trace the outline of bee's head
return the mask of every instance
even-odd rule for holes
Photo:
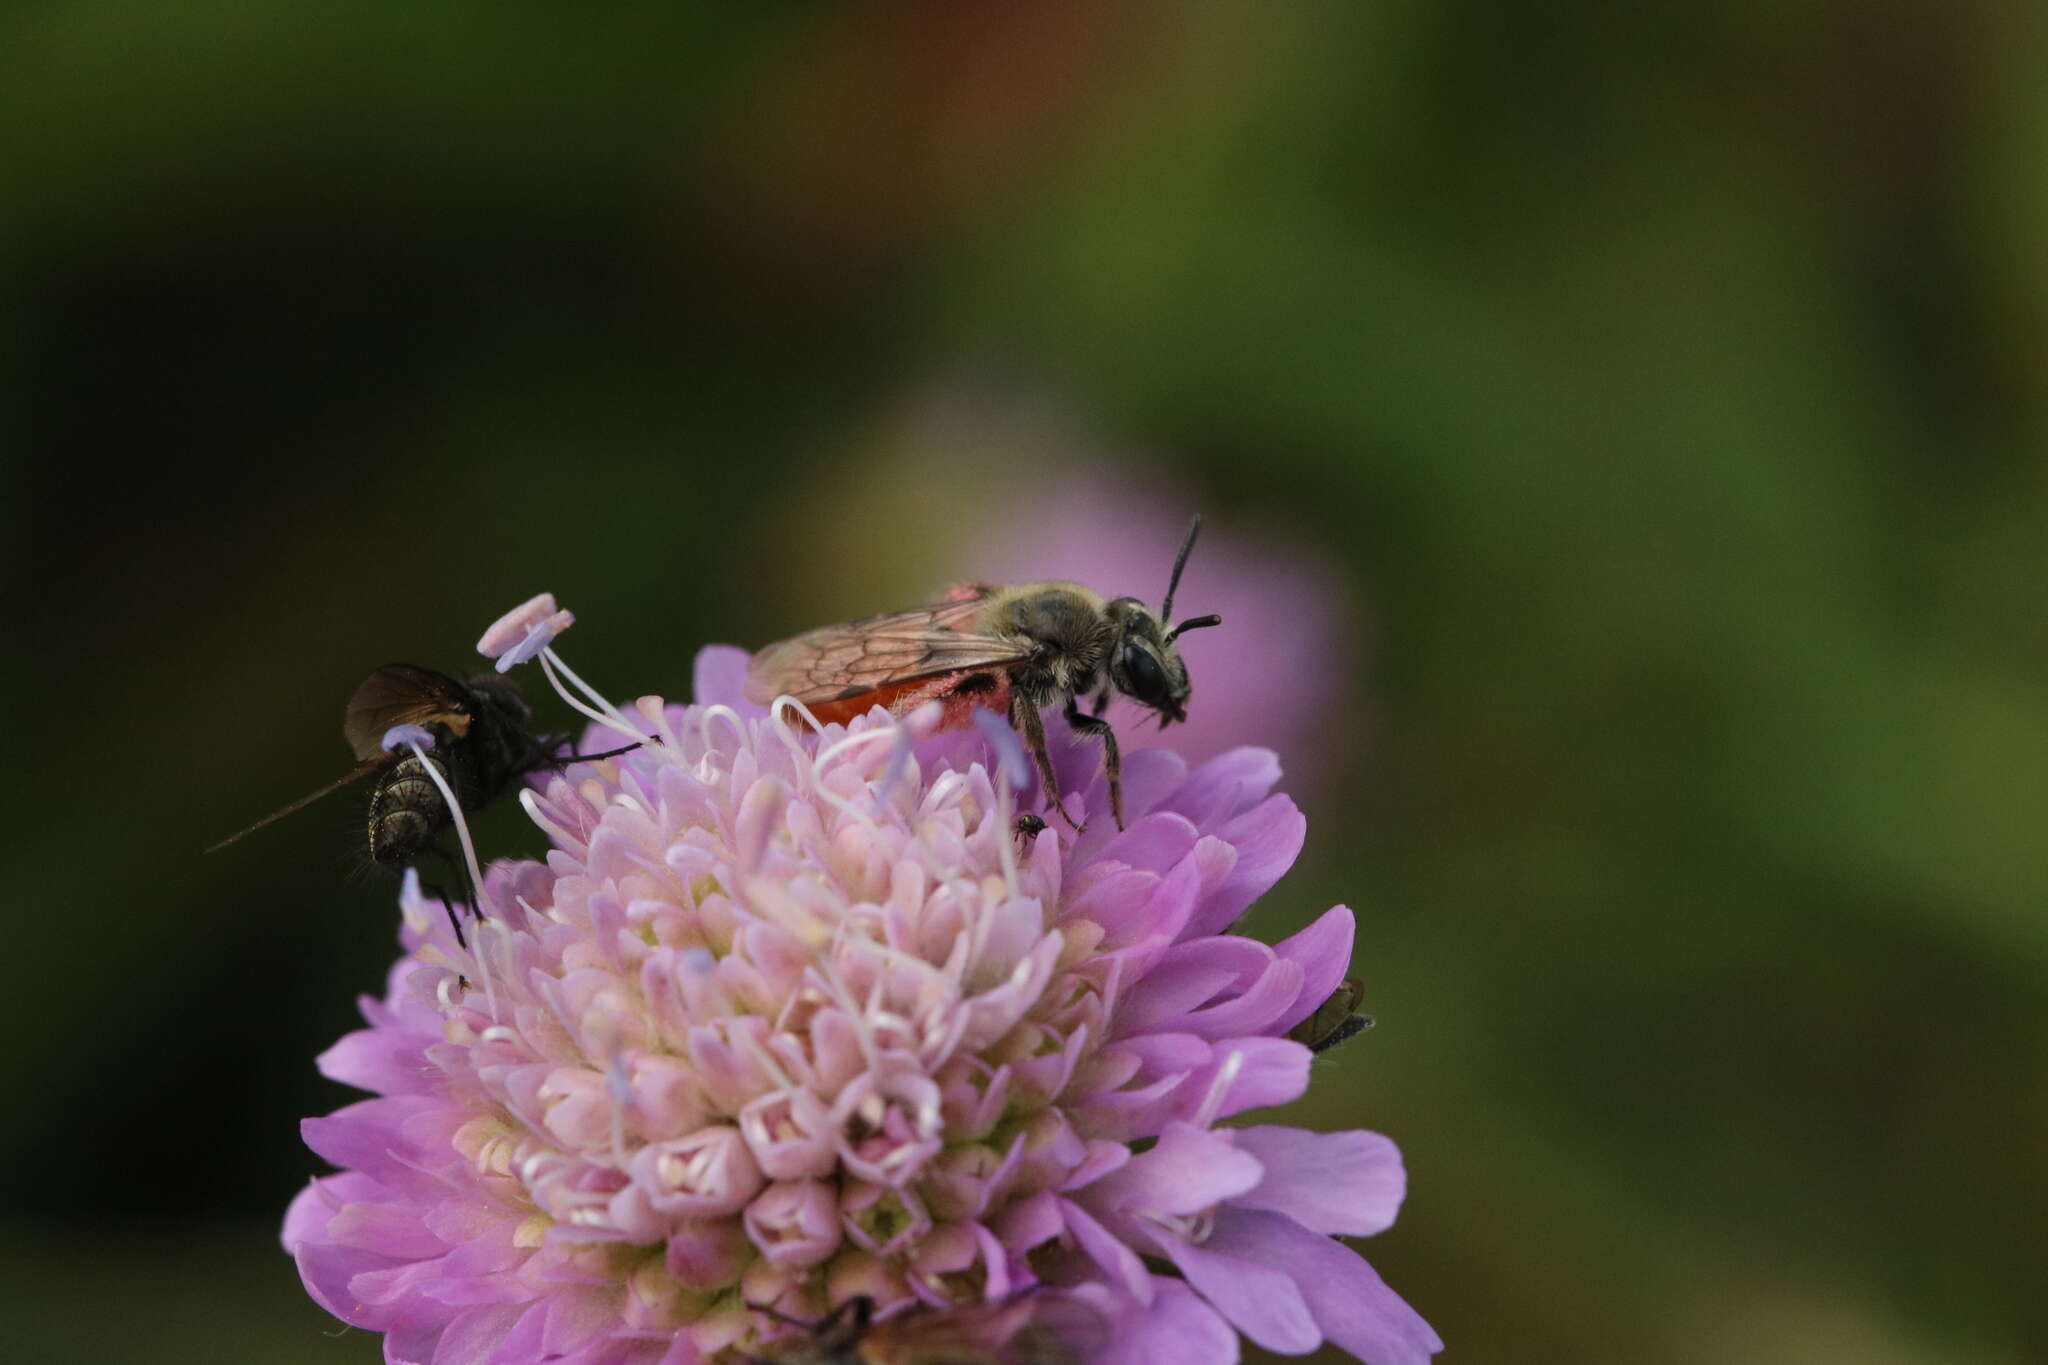
[[[1190,692],[1189,674],[1174,642],[1187,630],[1221,625],[1221,616],[1209,615],[1169,626],[1173,597],[1200,526],[1199,515],[1192,522],[1176,558],[1166,595],[1157,617],[1138,598],[1117,598],[1107,604],[1107,615],[1119,630],[1108,663],[1113,688],[1161,714],[1161,725],[1186,720],[1185,704]]]

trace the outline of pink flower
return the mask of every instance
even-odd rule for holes
[[[402,897],[404,956],[359,1030],[320,1058],[322,1072],[375,1095],[303,1126],[308,1145],[341,1170],[313,1181],[288,1212],[283,1236],[313,1297],[342,1320],[382,1333],[388,1362],[478,1365],[740,1362],[860,1298],[882,1315],[966,1305],[1018,1305],[1041,1320],[1093,1324],[1070,1343],[1089,1362],[1222,1365],[1237,1358],[1237,1334],[1288,1353],[1329,1341],[1375,1365],[1414,1365],[1441,1347],[1433,1332],[1341,1241],[1388,1227],[1404,1192],[1400,1156],[1383,1137],[1218,1123],[1303,1093],[1308,1049],[1282,1037],[1335,989],[1350,959],[1352,915],[1340,906],[1277,946],[1226,931],[1293,863],[1306,829],[1268,751],[1235,749],[1194,768],[1164,748],[1131,753],[1124,768],[1129,827],[1115,829],[1090,747],[1060,752],[1061,781],[1091,816],[1085,835],[1050,828],[1023,844],[1011,824],[1042,798],[1012,791],[987,737],[975,731],[931,735],[879,712],[818,734],[738,700],[744,654],[714,647],[699,657],[696,705],[611,708],[539,643],[542,667],[576,684],[585,713],[654,742],[621,757],[575,766],[521,799],[554,846],[546,861],[494,863],[467,952],[413,883]]]

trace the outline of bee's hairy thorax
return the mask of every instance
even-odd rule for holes
[[[1105,616],[1102,596],[1081,584],[1052,580],[1002,589],[991,601],[984,618],[992,632],[1029,641],[1033,658],[1012,670],[1012,686],[1036,707],[1052,706],[1100,687],[1115,629]]]

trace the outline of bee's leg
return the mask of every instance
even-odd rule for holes
[[[1021,731],[1026,745],[1034,757],[1046,800],[1068,825],[1078,833],[1083,831],[1084,826],[1076,822],[1067,811],[1049,755],[1042,717],[1038,708],[1019,693],[1013,693],[1010,718],[1013,726]]]
[[[1096,716],[1087,716],[1080,711],[1076,702],[1070,699],[1063,715],[1073,730],[1079,733],[1099,736],[1103,742],[1105,769],[1113,816],[1118,829],[1124,828],[1120,781],[1120,752],[1113,728],[1108,722]]]
[[[1113,696],[1113,690],[1109,684],[1105,683],[1095,698],[1092,709],[1092,714],[1099,719],[1105,715]]]

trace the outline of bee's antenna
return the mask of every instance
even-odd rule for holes
[[[1178,551],[1159,617],[1163,623],[1170,621],[1173,599],[1184,568],[1202,524],[1202,518],[1198,512],[1192,519],[1183,541]]]
[[[1190,630],[1217,626],[1223,623],[1220,615],[1211,614],[1202,617],[1192,618],[1173,627],[1166,637],[1166,641],[1170,644],[1183,633]]]

